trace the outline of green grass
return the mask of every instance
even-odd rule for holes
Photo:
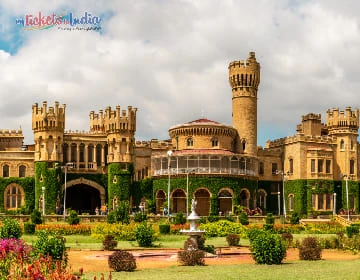
[[[202,279],[211,280],[220,279],[224,280],[231,279],[241,279],[254,280],[285,279],[290,280],[294,279],[309,280],[329,280],[333,279],[352,280],[360,279],[360,260],[354,260],[350,261],[295,261],[286,263],[279,265],[262,265],[250,264],[228,265],[212,265],[200,267],[198,266],[174,266],[167,268],[163,268],[136,270],[133,272],[112,272],[112,279],[135,279],[139,280],[144,279],[168,280],[183,279]],[[96,275],[98,280],[101,274],[90,273],[85,275],[84,280],[89,279],[93,279]],[[105,273],[105,280],[108,277],[108,273]]]

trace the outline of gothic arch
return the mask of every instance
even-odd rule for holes
[[[227,215],[231,212],[233,212],[233,201],[234,193],[232,189],[227,187],[220,189],[217,195],[218,197],[218,209],[220,213],[221,211],[221,215]]]
[[[68,182],[67,181],[66,188],[68,188],[77,185],[84,184],[92,187],[99,191],[100,195],[101,205],[104,205],[105,203],[106,194],[105,192],[105,188],[99,184],[93,181],[80,177],[80,178],[72,180]],[[64,191],[65,187],[65,185],[62,185],[62,191]]]
[[[249,200],[250,202],[250,192],[247,188],[243,188],[242,190],[241,188],[240,195],[240,205],[245,207],[248,208],[250,207]]]
[[[211,192],[206,188],[202,187],[197,189],[194,192],[194,196],[197,202],[197,206],[196,211],[200,216],[208,216],[210,213],[210,199],[212,196]]]

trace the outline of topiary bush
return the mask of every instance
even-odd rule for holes
[[[210,215],[209,217],[208,215],[207,221],[213,223],[211,222],[216,222],[220,220],[220,217],[216,215]]]
[[[181,212],[178,212],[175,216],[173,220],[173,223],[176,225],[180,225],[180,224],[182,225],[186,223],[186,219],[185,215]]]
[[[205,256],[205,252],[201,250],[195,249],[192,249],[188,250],[182,250],[178,251],[178,259],[181,265],[188,266],[193,266],[198,265],[200,266],[205,265],[205,259],[204,261]]]
[[[300,218],[298,213],[294,212],[291,216],[290,219],[290,223],[294,225],[297,224],[299,224]]]
[[[104,250],[108,250],[111,251],[115,249],[113,248],[116,248],[118,244],[118,241],[116,241],[114,236],[112,235],[105,235],[105,237],[102,243],[102,247]]]
[[[348,237],[348,238],[352,238],[354,235],[358,235],[359,233],[359,225],[357,224],[351,224],[351,225],[346,227],[346,233]]]
[[[8,218],[7,218],[3,221],[3,225],[4,226],[0,227],[0,239],[9,238],[14,238],[19,239],[22,235],[22,230],[17,220]]]
[[[312,237],[311,237],[304,238],[299,247],[299,259],[302,260],[320,260],[321,258],[322,253],[322,249],[319,243],[316,238]]]
[[[76,225],[80,223],[80,217],[79,219],[78,214],[75,210],[71,210],[69,214],[68,221],[69,224],[72,225]]]
[[[170,224],[160,224],[159,226],[159,230],[161,234],[169,234],[170,232]]]
[[[36,225],[36,224],[31,222],[27,222],[25,223],[24,224],[24,233],[27,234],[33,234],[35,233]]]
[[[266,224],[270,224],[273,225],[275,221],[275,216],[274,218],[272,213],[267,213],[266,218]]]
[[[252,228],[247,231],[247,236],[250,242],[251,242],[259,235],[263,233],[263,230],[262,230],[258,228]]]
[[[40,211],[36,209],[33,209],[35,210],[31,213],[30,218],[32,223],[37,224],[42,224],[43,222],[41,215],[42,217],[42,215]]]
[[[122,250],[118,250],[113,253],[113,254],[109,256],[108,261],[109,267],[117,272],[122,271],[126,271],[130,272],[135,270],[137,266],[136,261],[134,257],[131,253]]]
[[[238,218],[240,223],[243,225],[247,225],[249,224],[248,215],[247,216],[246,212],[241,212]]]
[[[226,240],[229,246],[238,246],[240,241],[240,236],[237,234],[230,234],[226,236]]]
[[[153,229],[151,224],[147,225],[146,222],[144,222],[142,223],[136,227],[135,232],[135,238],[138,243],[139,246],[142,247],[151,247],[153,246],[153,242],[155,239],[155,233]]]
[[[275,264],[281,264],[286,255],[286,246],[281,240],[280,236],[267,231],[263,231],[253,239],[250,246],[250,250],[253,254],[252,256],[256,263],[261,264],[266,264],[270,265]]]

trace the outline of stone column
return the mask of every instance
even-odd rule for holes
[[[84,147],[84,156],[85,166],[85,170],[88,170],[88,144],[85,144]]]

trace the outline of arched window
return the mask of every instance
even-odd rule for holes
[[[24,192],[22,187],[16,184],[12,184],[5,188],[4,196],[5,208],[7,210],[13,209],[17,209],[24,205]]]
[[[259,189],[259,201],[258,206],[263,209],[266,209],[266,197],[267,195],[265,191],[261,189],[260,191]]]
[[[26,166],[22,165],[20,166],[19,167],[19,177],[25,177],[26,175]]]
[[[215,138],[213,139],[212,140],[212,147],[217,147],[218,145],[218,140],[219,139]]]
[[[9,166],[8,165],[4,165],[3,168],[3,177],[9,177]]]
[[[294,194],[289,194],[288,198],[289,200],[289,209],[290,211],[294,211]]]
[[[340,149],[343,150],[344,148],[344,140],[342,139],[340,143]]]
[[[245,152],[246,146],[246,140],[243,140],[242,143],[242,148],[243,152]]]
[[[289,173],[292,174],[293,174],[293,159],[289,159]]]
[[[187,141],[187,145],[188,147],[192,147],[193,145],[193,139],[192,138],[188,138]]]

